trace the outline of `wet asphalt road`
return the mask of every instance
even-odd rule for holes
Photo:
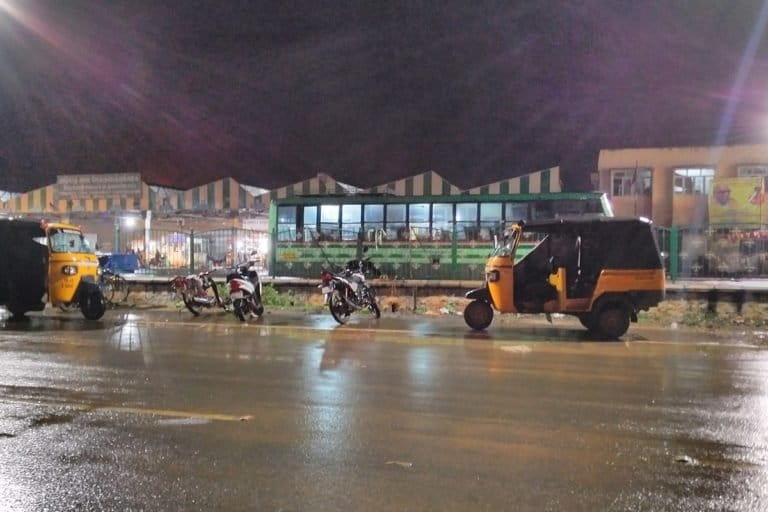
[[[338,327],[328,315],[273,314],[244,327],[231,316],[207,315],[196,319],[185,313],[109,313],[102,322],[89,323],[73,315],[50,314],[19,325],[0,319],[0,510],[27,511],[54,510],[462,511],[473,510],[768,510],[768,345],[763,334],[710,336],[683,332],[632,328],[624,341],[595,343],[587,341],[579,325],[565,319],[493,326],[487,335],[470,334],[459,318],[358,318],[350,326]]]

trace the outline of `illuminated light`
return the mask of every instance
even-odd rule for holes
[[[124,225],[129,228],[132,228],[136,226],[136,218],[134,217],[126,217],[122,220],[124,221]]]

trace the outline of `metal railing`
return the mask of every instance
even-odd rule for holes
[[[671,277],[694,278],[761,278],[768,277],[768,230],[757,228],[725,227],[711,227],[704,228],[672,228],[671,237],[676,235],[677,251],[670,256],[675,258],[677,272]]]
[[[175,231],[154,229],[134,234],[119,241],[117,252],[134,253],[138,256],[141,268],[140,272],[162,275],[189,273],[233,267],[252,258],[253,252],[258,263],[266,270],[266,259],[264,253],[265,241],[269,239],[266,233],[250,230],[232,228],[199,232],[191,231]]]

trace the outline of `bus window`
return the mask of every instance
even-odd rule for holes
[[[453,205],[448,203],[437,203],[432,205],[432,239],[436,241],[449,241],[452,239],[453,229]]]
[[[281,241],[296,241],[296,230],[297,210],[297,206],[279,206],[277,214],[278,219],[277,230],[277,238]]]
[[[344,240],[357,240],[361,228],[362,208],[360,204],[356,205],[342,205],[342,219],[341,238]]]
[[[477,211],[478,213],[477,203],[458,203],[456,206],[456,216],[457,238],[459,240],[477,240],[478,236]]]
[[[507,223],[516,223],[520,221],[529,221],[528,204],[526,203],[505,203],[505,213],[504,217]]]
[[[494,235],[501,235],[502,207],[502,203],[481,203],[480,208],[480,225],[479,240],[487,241],[492,240]]]
[[[320,238],[323,240],[340,240],[339,225],[339,216],[340,210],[339,205],[321,205],[320,210]]]
[[[555,212],[552,201],[539,201],[534,203],[533,202],[532,215],[532,220],[538,220],[551,219],[555,218]]]
[[[406,225],[406,204],[389,204],[386,209],[386,226],[387,238],[391,240],[408,240]]]
[[[370,241],[375,241],[378,230],[383,230],[384,226],[384,204],[370,204],[364,206],[364,230],[366,234],[366,238]]]
[[[409,207],[409,233],[411,239],[424,240],[429,238],[429,214],[430,206],[428,203],[410,204]]]
[[[317,239],[317,222],[318,206],[305,206],[303,210],[303,226],[304,240],[309,241]]]

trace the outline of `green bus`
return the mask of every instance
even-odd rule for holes
[[[323,270],[361,256],[363,248],[386,277],[399,279],[461,279],[482,280],[485,263],[496,238],[500,236],[506,223],[521,221],[596,216],[614,216],[607,196],[601,192],[578,193],[559,193],[481,195],[401,196],[378,194],[299,196],[273,200],[270,205],[269,224],[271,240],[270,273],[277,276],[318,277]],[[527,240],[527,244],[531,249],[537,241]]]

